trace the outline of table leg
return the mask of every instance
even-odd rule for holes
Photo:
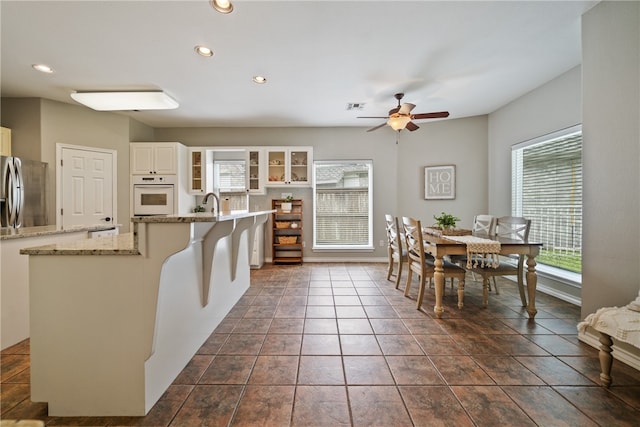
[[[535,256],[527,255],[527,271],[526,275],[528,298],[527,312],[528,312],[530,318],[533,319],[537,313],[537,309],[535,307],[535,301],[537,282],[537,275],[535,267],[536,265]]]
[[[444,272],[443,267],[443,261],[442,256],[436,256],[435,258],[434,265],[435,269],[434,274],[436,304],[434,308],[434,311],[437,318],[441,318],[445,308],[442,307],[442,297],[444,292],[445,280]]]
[[[601,368],[600,378],[606,388],[610,387],[612,380],[610,375],[613,359],[611,354],[613,342],[610,336],[601,332],[600,333],[599,340],[601,344],[599,355],[600,362]]]

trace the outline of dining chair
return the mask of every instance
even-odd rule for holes
[[[496,232],[496,227],[497,219],[495,216],[482,214],[483,215],[476,215],[473,220],[472,231],[473,235],[477,235],[480,237],[486,236],[491,237],[495,236]],[[451,261],[462,266],[463,262],[466,266],[467,259],[466,255],[450,255],[449,257]]]
[[[499,293],[495,279],[496,276],[516,276],[518,288],[523,308],[527,306],[527,301],[524,286],[524,263],[525,255],[520,254],[514,258],[510,257],[501,257],[498,267],[477,265],[467,269],[471,273],[480,275],[483,279],[483,303],[486,305],[488,301],[488,291],[490,287],[489,279],[493,279],[495,290]],[[509,239],[518,242],[527,242],[531,224],[531,220],[521,217],[517,217],[505,216],[496,219],[496,236],[501,239]]]
[[[481,214],[475,216],[473,220],[472,231],[473,235],[480,237],[486,236],[491,237],[495,236],[496,232],[496,227],[497,219],[494,215]],[[467,263],[467,255],[450,255],[448,260],[460,266],[460,267],[465,268]],[[473,275],[474,282],[476,279],[474,273]]]
[[[389,214],[385,214],[386,231],[388,240],[388,267],[387,280],[389,280],[393,274],[394,264],[397,263],[397,271],[396,275],[395,288],[398,289],[399,287],[403,267],[403,263],[407,260],[407,253],[402,242],[403,238],[401,233],[399,231],[398,221],[397,217]]]
[[[419,310],[424,299],[425,285],[427,277],[431,283],[435,270],[435,259],[429,254],[425,252],[421,221],[410,217],[403,217],[402,219],[407,253],[408,271],[404,295],[408,296],[409,294],[413,273],[418,274],[419,286],[417,301],[417,309]],[[448,261],[443,260],[443,267],[445,279],[450,278],[457,279],[458,283],[458,307],[463,308],[465,276],[466,270]]]

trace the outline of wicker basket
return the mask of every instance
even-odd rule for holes
[[[277,221],[276,220],[275,225],[277,229],[282,229],[289,228],[291,223],[290,222],[282,221]]]
[[[279,236],[278,239],[279,243],[282,244],[295,244],[297,240],[297,236]]]

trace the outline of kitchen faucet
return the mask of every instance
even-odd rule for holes
[[[210,196],[213,196],[215,203],[212,202],[212,206],[211,211],[215,216],[215,210],[214,205],[218,207],[218,211],[220,208],[220,204],[218,196],[214,193],[210,192],[204,196],[203,202],[202,202],[205,207],[207,203]]]

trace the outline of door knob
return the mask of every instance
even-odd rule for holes
[[[111,221],[111,217],[108,217],[100,219],[103,220],[107,222],[110,222]]]

